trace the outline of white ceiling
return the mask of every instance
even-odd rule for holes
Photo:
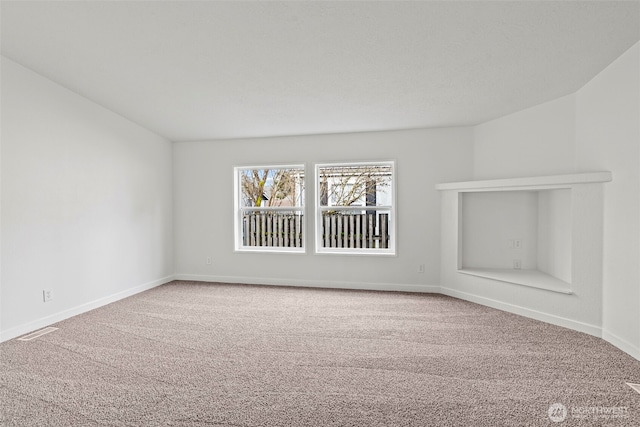
[[[533,1],[313,2],[71,1],[19,2],[1,1],[2,54],[68,88],[174,141],[381,130],[478,124],[574,92],[640,39],[640,1]]]

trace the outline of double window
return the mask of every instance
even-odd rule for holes
[[[393,161],[378,162],[317,164],[314,171],[315,217],[315,249],[317,253],[367,254],[395,254],[395,166]],[[235,167],[235,216],[236,250],[253,251],[305,252],[305,169],[303,165],[282,165],[278,166]]]

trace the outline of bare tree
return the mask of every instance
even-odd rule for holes
[[[320,193],[321,205],[328,206],[330,201],[332,206],[351,206],[358,202],[363,203],[367,206],[376,206],[376,194],[379,192],[384,192],[386,187],[391,186],[391,170],[389,166],[383,165],[363,165],[361,166],[338,166],[322,167],[320,170]]]
[[[243,170],[241,173],[241,185],[244,202],[247,206],[261,207],[266,206],[270,207],[279,206],[295,206],[300,196],[303,186],[303,177],[300,170],[296,169],[264,169],[260,170],[255,169],[251,170]]]
[[[264,199],[265,198],[264,189],[269,172],[269,170],[257,170],[245,170],[241,171],[241,182],[242,194],[244,199],[244,204],[250,206],[261,207]]]
[[[391,184],[391,167],[387,165],[326,166],[320,167],[320,201],[322,206],[377,206],[377,194],[384,193]],[[249,169],[241,171],[241,187],[244,206],[257,207],[279,207],[300,205],[304,184],[304,172],[300,169]]]

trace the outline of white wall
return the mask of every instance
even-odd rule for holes
[[[462,194],[462,266],[469,268],[489,268],[512,269],[514,259],[520,259],[522,269],[536,269],[537,265],[538,203],[538,194],[534,191],[495,191],[493,192],[472,192]],[[510,240],[519,239],[522,243],[521,248],[517,249],[510,247]]]
[[[536,191],[494,191],[461,193],[461,218],[462,268],[486,268],[513,269],[515,260],[520,260],[522,269],[538,270],[571,284],[571,189],[548,189]],[[519,248],[514,245],[516,239],[520,241]]]
[[[2,233],[0,338],[5,340],[29,331],[166,281],[172,274],[172,238],[171,143],[166,140],[7,59],[2,56],[2,148],[1,183]],[[42,289],[53,290],[54,301],[43,303]]]
[[[538,239],[537,268],[541,271],[568,283],[572,283],[572,249],[572,237],[571,233],[572,225],[572,208],[571,204],[572,196],[570,189],[538,191]]]
[[[175,269],[177,278],[257,283],[290,284],[314,286],[430,291],[437,291],[439,286],[440,230],[439,195],[433,187],[438,182],[470,179],[472,152],[470,128],[456,128],[273,138],[224,141],[174,143]],[[262,164],[305,163],[311,177],[314,162],[359,161],[366,160],[397,160],[397,256],[350,256],[314,254],[313,221],[307,221],[307,254],[271,254],[235,253],[233,238],[233,166]],[[308,217],[313,211],[314,194],[312,180],[307,180]],[[207,256],[213,257],[213,265],[205,265]],[[425,273],[418,273],[419,264],[425,264]]]
[[[603,230],[604,236],[604,268],[602,282],[602,320],[599,324],[603,337],[640,359],[640,43],[635,45],[576,93],[475,127],[474,134],[474,179],[502,178],[547,175],[604,170],[613,171],[613,182],[604,184]],[[523,300],[525,310],[529,303]],[[442,283],[446,287],[452,283]]]
[[[474,179],[479,180],[562,174],[574,169],[575,157],[575,95],[569,95],[474,127]]]
[[[612,170],[614,180],[605,186],[604,240],[603,337],[620,347],[636,354],[640,359],[640,42],[614,62],[585,86],[577,94],[576,135],[577,163],[580,170]]]

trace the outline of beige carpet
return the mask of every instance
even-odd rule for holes
[[[438,426],[617,425],[640,426],[640,395],[624,382],[640,383],[640,362],[598,338],[441,295],[174,282],[54,325],[58,330],[30,341],[13,340],[0,344],[0,425],[14,426]],[[548,409],[555,404],[552,416],[561,423],[552,422]]]

